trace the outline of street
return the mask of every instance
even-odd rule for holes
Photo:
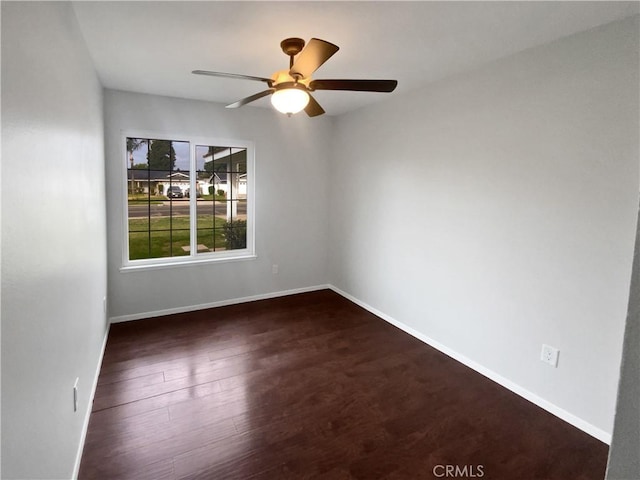
[[[190,213],[189,199],[179,199],[171,201],[167,200],[159,204],[153,204],[149,205],[143,204],[129,204],[128,208],[129,214],[129,218],[135,218],[146,217],[150,214],[152,216],[187,215]],[[209,214],[213,213],[214,201],[197,200],[197,212],[200,214]],[[226,202],[217,201],[215,204],[215,215],[221,216],[225,216],[227,212],[227,207]],[[246,199],[238,200],[237,215],[246,215],[247,207]]]

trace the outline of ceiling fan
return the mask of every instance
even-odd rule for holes
[[[317,90],[333,90],[375,92],[392,92],[397,86],[397,80],[358,80],[350,79],[312,80],[311,76],[317,69],[339,50],[338,46],[323,40],[312,38],[305,47],[305,40],[298,38],[287,38],[280,43],[281,47],[284,53],[290,57],[289,70],[276,71],[271,78],[259,77],[237,74],[199,70],[192,71],[193,74],[258,81],[268,84],[268,89],[226,106],[226,108],[237,108],[264,97],[271,95],[271,102],[277,110],[290,116],[303,110],[311,117],[321,115],[326,112],[310,94]]]

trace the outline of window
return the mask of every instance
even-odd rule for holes
[[[124,257],[124,268],[166,265],[228,259],[253,258],[253,148],[250,142],[232,141],[200,141],[196,139],[170,139],[159,136],[127,135],[125,139],[126,201],[126,237]]]

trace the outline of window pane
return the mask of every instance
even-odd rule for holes
[[[190,151],[189,142],[181,141],[173,141],[172,143],[175,153],[175,161],[172,169],[173,171],[182,172],[188,174],[190,170],[190,160],[189,162]]]
[[[189,171],[189,143],[185,142],[168,140],[158,140],[150,139],[146,141],[147,149],[146,157],[147,161],[147,168],[151,170],[162,171]]]
[[[150,258],[149,241],[149,232],[145,232],[141,233],[129,233],[129,256],[131,260],[134,260]]]
[[[225,240],[222,229],[198,229],[198,253],[221,251],[226,249]]]
[[[150,232],[151,244],[151,253],[150,258],[157,258],[187,255],[189,254],[189,232],[170,230],[153,230]],[[186,246],[186,249],[182,248]]]
[[[129,232],[149,232],[149,218],[146,213],[147,211],[145,206],[143,216],[137,216],[137,206],[133,206],[129,205]]]
[[[197,229],[213,229],[215,226],[214,222],[216,218],[213,214],[209,213],[201,213],[201,209],[207,210],[208,208],[200,203],[208,203],[206,202],[198,202]]]
[[[229,250],[242,249],[246,248],[246,220],[237,220],[239,221],[227,222],[224,227],[224,232],[226,243],[226,249]]]
[[[129,260],[189,255],[190,233],[189,201],[186,197],[190,184],[189,165],[189,142],[133,138],[127,138],[127,152],[128,168],[127,172],[129,235]]]
[[[224,224],[226,223],[224,219],[214,215],[211,213],[199,213],[197,217],[198,240],[198,244],[206,245],[209,251],[217,251],[225,249],[225,239],[223,231]],[[198,208],[203,208],[200,204],[205,202],[198,202]],[[203,249],[199,247],[197,252],[202,253]]]
[[[165,194],[169,199],[176,200],[187,200],[190,188],[190,176],[188,171],[175,171],[167,174],[163,180],[163,182],[165,189]]]
[[[147,170],[148,168],[147,157],[149,140],[140,138],[126,138],[127,158],[127,169],[136,169]]]
[[[197,203],[197,226],[199,230],[199,242],[216,251],[223,250],[246,249],[247,189],[247,152],[245,147],[219,146],[207,146],[197,145],[196,152],[197,181],[203,196]],[[200,229],[204,240],[207,234],[209,243],[200,241]]]

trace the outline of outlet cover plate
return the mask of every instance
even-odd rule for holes
[[[546,363],[552,366],[557,368],[558,365],[559,349],[545,344],[543,344],[541,354],[541,360]]]
[[[78,411],[78,389],[79,377],[77,377],[74,383],[73,390],[73,411],[76,412]]]

